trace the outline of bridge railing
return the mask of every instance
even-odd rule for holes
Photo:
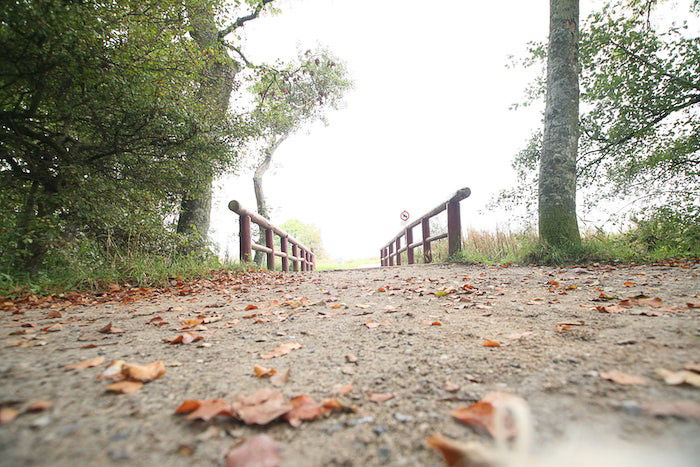
[[[237,200],[231,200],[228,205],[229,209],[239,215],[240,257],[240,262],[250,262],[252,258],[252,250],[265,252],[267,261],[267,267],[270,271],[275,269],[275,256],[280,257],[283,271],[288,272],[291,261],[293,271],[315,271],[315,256],[312,250],[307,247],[283,230],[271,224],[268,220],[256,213],[243,208]],[[251,222],[257,224],[265,233],[265,245],[260,245],[253,242],[251,232]],[[280,251],[275,251],[275,234],[280,238]]]
[[[462,188],[446,201],[442,203],[418,219],[409,224],[400,232],[385,246],[380,251],[381,266],[401,265],[401,254],[405,251],[407,255],[408,264],[415,264],[414,249],[422,246],[424,263],[432,263],[432,256],[431,243],[444,238],[448,238],[448,254],[451,256],[461,250],[462,240],[461,233],[460,202],[471,194],[470,188]],[[431,236],[429,220],[447,209],[447,232]],[[413,236],[413,228],[421,224],[422,239],[414,243]],[[401,240],[403,236],[405,245],[401,248]]]

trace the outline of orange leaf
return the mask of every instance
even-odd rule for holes
[[[59,323],[58,323],[42,328],[41,331],[46,332],[57,332],[62,330],[62,325]]]
[[[467,444],[456,441],[439,434],[432,434],[426,441],[428,446],[440,452],[444,458],[445,464],[449,467],[480,466],[494,465],[491,462],[483,460],[489,458],[482,445],[474,443]]]
[[[47,410],[53,406],[53,401],[49,400],[37,400],[28,404],[25,410],[29,412],[39,412]]]
[[[274,349],[270,352],[266,354],[262,354],[259,356],[263,359],[269,359],[283,356],[289,354],[293,350],[300,349],[302,348],[301,344],[294,342],[286,343],[281,345]]]
[[[113,326],[112,321],[105,326],[105,327],[101,328],[98,332],[108,334],[115,334],[122,333],[125,331],[121,329]]]
[[[492,340],[485,340],[482,346],[487,347],[500,347],[501,345],[498,341]]]
[[[292,409],[292,405],[285,401],[282,393],[266,388],[257,391],[250,396],[240,395],[235,396],[232,405],[233,409],[240,419],[247,424],[255,424],[264,425],[286,413]]]
[[[345,395],[349,394],[352,390],[354,385],[350,384],[339,384],[335,386],[334,386],[332,390],[332,393],[336,394]]]
[[[301,395],[294,398],[290,401],[292,408],[289,412],[285,413],[282,418],[288,421],[292,426],[297,427],[301,425],[303,421],[310,420],[314,420],[322,415],[330,412],[331,410],[320,404],[311,397],[307,395]]]
[[[187,344],[199,341],[204,339],[204,337],[190,332],[185,332],[171,339],[164,338],[163,341],[172,344],[176,344],[180,343],[183,344]]]
[[[617,370],[612,371],[599,374],[604,379],[606,379],[621,385],[640,385],[647,384],[646,378],[641,377],[624,373]]]
[[[124,394],[129,394],[138,391],[144,384],[140,382],[130,381],[120,381],[106,386],[105,391],[112,392]]]
[[[247,311],[254,310],[258,309],[258,306],[252,304],[248,304],[244,309],[244,311]]]
[[[122,373],[122,369],[125,362],[124,360],[112,360],[108,365],[106,369],[101,373],[97,376],[97,378],[117,380],[123,380],[124,376]]]
[[[16,409],[8,407],[2,407],[0,410],[0,425],[9,423],[15,420],[20,413],[20,411]]]
[[[439,321],[435,321],[431,323],[431,326],[440,326],[443,324]]]
[[[634,287],[636,285],[635,282],[631,281],[627,281],[622,284],[626,287]]]
[[[290,373],[289,369],[282,371],[272,376],[270,379],[271,384],[278,387],[283,385],[288,381]]]
[[[270,377],[275,374],[276,374],[276,370],[274,369],[267,368],[257,364],[255,364],[253,368],[253,369],[255,376],[259,378]]]
[[[129,379],[145,383],[152,381],[159,378],[164,375],[166,372],[165,366],[163,361],[156,361],[146,365],[128,364],[124,364],[121,371],[123,375]]]
[[[231,451],[226,455],[226,467],[250,467],[254,466],[265,467],[275,467],[281,464],[282,460],[281,453],[281,445],[265,434],[260,434],[245,440],[235,445]]]
[[[197,400],[185,400],[175,411],[176,414],[183,414],[191,412],[195,410],[201,406],[201,402]]]
[[[196,401],[186,400],[176,411],[176,413],[186,413],[186,409],[188,409],[194,405],[193,402],[199,404],[195,409],[190,411],[186,418],[188,420],[201,419],[199,420],[207,421],[219,415],[223,415],[233,417],[234,415],[231,409],[231,405],[227,400],[219,399],[212,399],[208,400],[200,400]]]
[[[104,362],[105,358],[101,356],[68,365],[63,368],[66,370],[81,370],[83,369],[97,366]]]
[[[392,393],[379,393],[366,391],[367,396],[368,400],[377,403],[384,402],[392,399],[396,396]]]
[[[482,400],[481,400],[468,407],[459,408],[452,411],[451,415],[459,421],[465,424],[488,431],[493,436],[495,436],[495,424],[494,415],[497,407],[506,407],[513,404],[526,404],[523,400],[516,396],[508,393],[500,392],[488,393]],[[507,438],[514,436],[516,432],[511,418],[506,416],[505,425],[505,433]]]

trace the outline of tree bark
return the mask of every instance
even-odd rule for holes
[[[239,70],[239,66],[228,54],[227,50],[222,41],[217,27],[215,13],[212,8],[199,2],[193,1],[187,5],[187,10],[191,23],[191,33],[194,40],[203,52],[207,62],[206,73],[201,77],[199,94],[202,100],[215,107],[215,111],[224,115],[228,110],[229,102],[233,87],[233,82],[236,74]],[[196,234],[201,240],[206,240],[210,222],[212,191],[212,177],[206,177],[193,193],[183,195],[176,232],[186,234]]]
[[[267,206],[263,189],[263,176],[269,168],[272,160],[273,155],[282,142],[286,139],[287,135],[272,137],[267,148],[265,150],[263,159],[254,172],[253,181],[258,214],[269,220],[269,210]],[[262,266],[265,256],[264,252],[255,251],[254,262]],[[266,240],[264,229],[260,228],[258,239],[258,244],[264,245]]]
[[[547,89],[542,153],[540,162],[539,183],[539,233],[541,242],[553,246],[562,246],[580,244],[580,237],[576,214],[576,165],[579,130],[578,119],[579,99],[578,64],[579,18],[579,0],[550,0],[550,30],[547,65]]]

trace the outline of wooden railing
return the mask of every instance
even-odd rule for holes
[[[315,271],[315,256],[312,250],[308,248],[281,229],[273,225],[266,219],[256,213],[244,209],[238,201],[232,200],[228,205],[229,209],[239,215],[240,257],[240,262],[250,262],[252,258],[252,250],[264,252],[267,257],[267,268],[273,271],[275,267],[275,256],[281,257],[282,268],[285,272],[289,271],[290,260],[294,271]],[[265,245],[258,245],[252,241],[251,230],[251,221],[265,231]],[[280,236],[280,251],[275,251],[274,240],[274,235]],[[288,251],[291,243],[291,255]]]
[[[432,262],[432,256],[431,243],[444,238],[448,238],[448,253],[450,257],[461,250],[462,240],[461,236],[460,201],[470,196],[471,192],[469,188],[461,188],[451,198],[436,207],[418,219],[409,224],[384,247],[380,251],[381,266],[401,265],[401,254],[405,251],[407,255],[408,264],[415,264],[414,249],[423,246],[424,263]],[[447,210],[447,233],[431,236],[429,219]],[[422,241],[413,242],[413,228],[421,223]],[[401,237],[405,238],[405,245],[401,247]]]

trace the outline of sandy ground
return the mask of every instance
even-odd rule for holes
[[[648,266],[598,266],[566,268],[435,265],[288,274],[251,273],[188,284],[177,283],[163,290],[117,288],[99,297],[72,295],[31,302],[2,304],[0,328],[0,408],[19,411],[19,417],[0,426],[0,465],[223,465],[226,453],[240,440],[264,432],[283,445],[283,465],[442,465],[442,456],[427,447],[424,439],[436,432],[461,440],[489,440],[489,435],[454,421],[449,412],[470,405],[492,391],[508,391],[526,399],[535,418],[535,452],[580,433],[606,440],[624,440],[672,452],[699,454],[700,419],[691,417],[660,417],[650,414],[648,404],[681,400],[700,402],[700,389],[689,385],[668,385],[655,373],[659,367],[675,371],[700,361],[700,311],[686,304],[699,304],[698,264]],[[205,422],[173,414],[184,399],[227,399],[268,387],[282,392],[287,399],[304,393],[320,400],[335,396],[332,391],[341,384],[352,384],[352,391],[343,398],[356,412],[330,414],[296,428],[281,419],[260,427],[221,417]],[[168,373],[131,394],[106,393],[107,380],[95,378],[113,358],[140,364],[163,360]],[[278,388],[252,373],[255,364],[291,373],[287,382]],[[645,384],[623,386],[600,375],[615,370],[645,378]],[[183,332],[182,325],[204,339],[186,345],[163,342]],[[278,358],[263,359],[261,355],[292,341],[302,347]],[[99,367],[68,371],[64,366],[99,356],[107,358]],[[50,400],[53,406],[37,413],[25,410],[36,400]],[[371,402],[367,392],[395,395],[385,402]],[[662,300],[623,302],[619,301],[642,294]],[[101,333],[110,322],[118,333]],[[484,347],[486,340],[498,341],[499,347]]]

